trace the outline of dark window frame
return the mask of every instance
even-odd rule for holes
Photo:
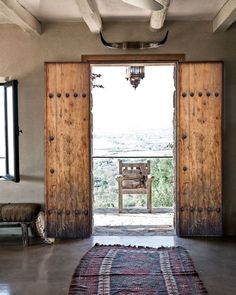
[[[20,180],[19,165],[19,136],[18,115],[18,82],[17,80],[14,80],[3,83],[0,83],[0,86],[4,86],[4,100],[5,122],[5,149],[6,153],[5,156],[6,162],[5,160],[6,165],[5,169],[6,171],[5,175],[0,175],[0,179],[13,181],[15,182],[19,182]],[[8,87],[12,87],[12,102],[13,106],[12,110],[13,124],[13,147],[14,167],[14,173],[12,176],[9,172],[9,156],[8,135],[8,118],[7,89]]]

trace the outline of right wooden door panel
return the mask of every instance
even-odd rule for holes
[[[222,194],[221,187],[222,183],[221,174],[221,124],[222,120],[221,116],[222,112],[222,80],[223,64],[219,62],[211,63],[191,63],[179,63],[179,84],[177,110],[177,234],[181,236],[218,236],[222,234]]]

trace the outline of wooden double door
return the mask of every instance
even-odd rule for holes
[[[48,237],[69,238],[82,238],[89,237],[92,232],[92,214],[91,163],[90,80],[90,63],[45,63],[46,84],[45,107],[45,192],[46,214],[46,229]],[[176,129],[176,231],[179,236],[218,236],[222,234],[222,203],[221,180],[221,149],[222,79],[223,65],[219,62],[206,62],[198,63],[177,63]]]

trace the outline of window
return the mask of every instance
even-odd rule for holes
[[[5,83],[0,83],[0,180],[11,180],[19,183],[19,142],[18,138],[19,134],[18,119],[18,109],[17,86],[17,81],[13,80]]]

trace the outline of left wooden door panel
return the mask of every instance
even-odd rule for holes
[[[47,236],[51,237],[66,238],[83,238],[91,235],[92,227],[91,196],[91,179],[90,175],[91,167],[90,144],[90,66],[86,63],[46,63],[45,67],[46,81],[45,126],[45,176],[46,226]]]

